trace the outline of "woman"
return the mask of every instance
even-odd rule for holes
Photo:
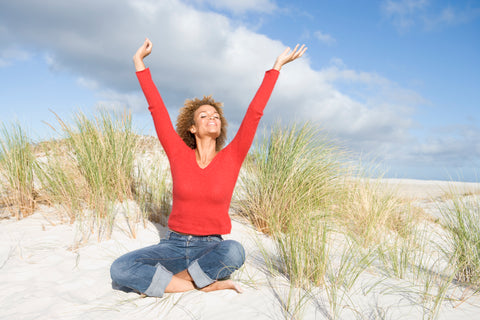
[[[296,46],[292,52],[289,47],[277,58],[272,70],[266,72],[264,79],[249,107],[237,134],[230,144],[222,149],[226,135],[226,123],[220,103],[216,102],[210,97],[199,99],[187,100],[177,120],[177,133],[174,129],[161,97],[151,78],[150,72],[142,60],[152,52],[152,44],[147,38],[133,57],[137,76],[148,103],[158,137],[169,159],[173,184],[173,204],[168,223],[169,231],[159,244],[128,253],[116,260],[111,267],[111,276],[115,287],[139,292],[149,296],[161,297],[164,292],[183,292],[198,288],[205,292],[224,289],[231,289],[241,293],[242,289],[228,277],[244,264],[245,256],[244,250],[241,244],[233,240],[223,240],[221,235],[231,233],[231,223],[228,212],[233,191],[241,166],[251,145],[264,108],[270,96],[282,66],[302,56],[307,48]]]

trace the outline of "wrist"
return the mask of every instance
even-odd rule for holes
[[[278,71],[282,70],[281,69],[282,65],[276,62],[273,67],[273,69],[274,69]]]
[[[146,69],[145,65],[142,58],[136,55],[135,55],[133,59],[133,60],[135,67],[136,71],[141,71],[145,69]]]

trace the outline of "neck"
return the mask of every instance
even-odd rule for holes
[[[216,148],[216,140],[214,139],[197,139],[196,141],[197,145],[196,152],[196,157],[198,165],[203,168],[207,166],[213,159],[217,153]]]

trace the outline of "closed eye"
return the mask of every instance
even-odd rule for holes
[[[201,113],[200,118],[204,118],[208,116],[206,114],[202,114]],[[213,116],[215,119],[219,119],[220,118],[218,114],[217,114]]]

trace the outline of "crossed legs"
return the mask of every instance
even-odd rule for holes
[[[172,276],[172,278],[170,282],[165,289],[165,292],[170,293],[184,292],[192,290],[197,289],[192,278],[186,269]],[[222,290],[229,289],[234,290],[238,293],[243,293],[243,290],[238,284],[231,280],[216,280],[216,281],[207,286],[199,289],[202,291],[209,292],[218,290]]]
[[[111,267],[111,276],[114,284],[117,288],[130,289],[151,296],[161,297],[164,292],[183,292],[196,289],[206,292],[228,289],[241,293],[242,289],[234,282],[228,279],[231,274],[243,265],[245,258],[245,252],[240,243],[232,240],[223,240],[217,236],[203,237],[186,236],[172,233],[167,238],[162,240],[159,244],[127,253],[116,260]]]

